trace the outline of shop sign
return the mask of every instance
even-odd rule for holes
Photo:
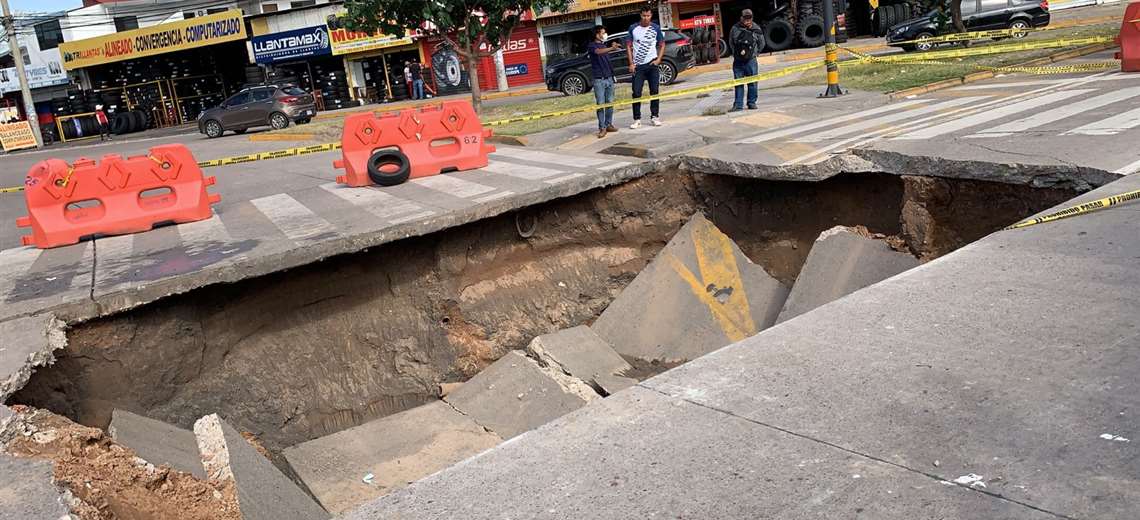
[[[70,83],[68,76],[60,63],[60,55],[58,49],[51,49],[41,52],[37,39],[34,34],[19,34],[18,38],[25,65],[24,69],[29,81],[29,87],[33,89],[43,87]],[[19,91],[21,88],[16,67],[10,67],[0,70],[0,93]]]
[[[349,31],[345,28],[343,19],[344,13],[334,15],[329,15],[326,24],[330,38],[332,55],[339,55],[366,52],[391,47],[409,45],[413,42],[410,36],[399,37],[378,32],[370,33]]]
[[[66,69],[73,70],[85,67],[202,47],[227,42],[246,39],[245,25],[240,10],[230,10],[225,12],[173,22],[72,42],[64,42],[59,45]]]
[[[16,123],[0,124],[0,145],[6,151],[10,151],[28,148],[32,148],[36,146],[36,140],[28,121],[21,121]]]
[[[281,32],[252,38],[252,46],[255,58],[255,62],[265,64],[307,57],[328,55],[332,53],[329,35],[326,26],[314,26],[305,28]]]
[[[511,76],[524,75],[528,74],[529,70],[527,64],[523,63],[524,64],[511,64],[504,67],[506,74],[509,78]]]
[[[629,14],[637,9],[637,3],[622,2],[621,5],[614,5],[610,7],[593,11],[581,11],[571,12],[567,14],[545,12],[540,18],[538,22],[541,27],[545,27],[589,20],[594,20],[595,16],[608,17]]]
[[[539,16],[540,20],[542,18],[567,14],[592,11],[621,5],[630,4],[645,3],[645,0],[571,0],[566,10],[558,12],[543,11]]]
[[[680,20],[679,27],[681,29],[691,29],[703,27],[716,26],[716,19],[714,15],[705,15],[703,16],[697,16],[692,18]]]

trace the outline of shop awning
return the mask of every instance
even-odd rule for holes
[[[60,43],[59,50],[63,58],[64,68],[68,70],[191,49],[227,42],[245,40],[246,33],[241,11],[235,9],[220,13],[173,22],[70,42]]]

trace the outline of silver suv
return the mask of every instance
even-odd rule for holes
[[[227,130],[240,134],[252,127],[268,126],[274,129],[285,129],[291,122],[299,124],[308,123],[316,113],[315,96],[295,86],[264,85],[243,89],[223,102],[221,106],[202,111],[197,120],[200,132],[211,138],[218,138]]]

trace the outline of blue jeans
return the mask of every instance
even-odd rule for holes
[[[594,79],[593,88],[595,100],[598,105],[610,103],[614,102],[615,92],[615,85],[613,77],[605,79]],[[604,130],[613,124],[613,107],[608,107],[603,109],[597,109],[596,112],[598,120],[599,130]]]
[[[632,86],[632,97],[636,99],[641,97],[645,81],[648,82],[650,95],[657,95],[659,92],[660,72],[659,65],[650,64],[637,65],[634,72]],[[651,116],[655,118],[659,116],[659,100],[655,99],[650,101],[650,106]],[[641,120],[641,103],[633,103],[633,120]]]
[[[424,99],[424,83],[423,79],[413,80],[413,99]]]
[[[758,69],[757,62],[754,58],[744,62],[733,61],[733,74],[735,79],[757,75]],[[747,83],[747,102],[748,106],[755,106],[758,98],[758,82]],[[745,85],[736,85],[734,88],[734,99],[733,108],[743,109]]]

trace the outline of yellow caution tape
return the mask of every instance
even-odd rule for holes
[[[306,155],[339,149],[342,145],[338,142],[315,145],[278,150],[257,153],[198,162],[198,167],[205,168],[244,163],[265,160]]]
[[[605,104],[593,104],[564,110],[526,115],[482,123],[486,126],[498,126],[511,123],[521,122],[561,116],[584,112],[590,112],[606,108],[625,106],[648,101],[673,98],[713,91],[750,83],[778,78],[787,75],[812,69],[824,65],[823,59],[808,63],[791,66],[776,70],[760,73],[756,75],[732,80],[726,80],[692,88],[676,90],[655,95],[645,96],[640,98],[623,100]]]
[[[1101,25],[1103,23],[1086,23],[1081,25],[1065,25],[1018,29],[1000,29],[980,31],[972,31],[947,34],[940,36],[933,36],[926,38],[902,41],[888,42],[888,45],[895,46],[914,45],[920,43],[939,43],[960,42],[985,39],[1014,37],[1043,32]],[[1103,19],[1094,19],[1103,22],[1116,21],[1115,18],[1105,18]]]
[[[1005,228],[1006,230],[1017,229],[1085,214],[1108,208],[1115,205],[1134,200],[1140,199],[1140,190],[1136,190],[1108,197],[1071,207],[1039,217],[1028,219],[1012,225]]]
[[[1066,38],[1009,44],[983,46],[974,48],[941,50],[915,54],[902,54],[883,56],[871,56],[843,47],[845,51],[860,58],[881,63],[908,63],[944,59],[997,54],[1063,47],[1076,47],[1114,42],[1116,38],[1107,36],[1070,39]]]
[[[1090,37],[1074,39],[1065,38],[1035,42],[987,46],[975,48],[927,52],[919,54],[880,56],[874,56],[844,47],[839,48],[853,55],[854,59],[841,61],[840,64],[863,63],[888,63],[945,65],[951,62],[938,61],[939,58],[954,58],[1052,48],[1100,44],[1114,41],[1114,37]],[[593,111],[600,109],[625,106],[648,101],[673,98],[714,91],[760,81],[765,81],[823,66],[824,59],[760,73],[754,76],[711,83],[701,86],[605,104],[594,104],[568,109],[527,115],[487,122],[483,125],[490,127]],[[341,143],[334,142],[216,159],[199,162],[199,167],[206,168],[312,154],[340,149]],[[1032,74],[1050,74],[1080,72],[1103,69],[1116,66],[1116,62],[1097,62],[1064,66],[1020,67],[992,67],[977,65],[981,69],[1006,72],[1022,72]],[[20,192],[25,188],[21,187],[0,188],[0,193]]]

